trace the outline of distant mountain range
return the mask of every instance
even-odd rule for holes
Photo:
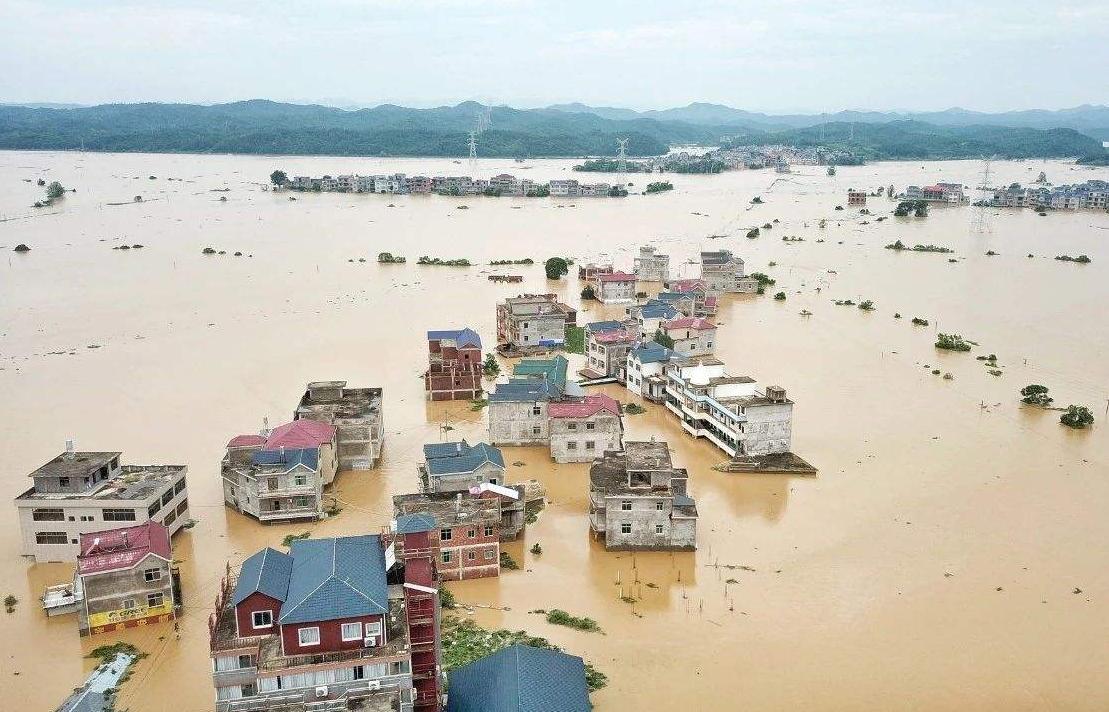
[[[357,110],[253,100],[208,106],[184,104],[114,104],[84,107],[64,105],[0,106],[0,149],[11,149],[382,156],[465,156],[468,133],[476,128],[478,114],[487,114],[490,126],[478,136],[478,154],[485,157],[524,157],[614,155],[618,139],[627,139],[629,156],[657,155],[681,144],[717,145],[724,142],[818,144],[845,149],[867,159],[975,158],[988,155],[1013,157],[1093,156],[1105,153],[1095,135],[1109,136],[1109,107],[1091,106],[1059,111],[1030,111],[988,114],[954,110],[907,116],[874,112],[841,112],[824,116],[774,116],[703,103],[680,108],[646,112],[571,104],[524,110],[504,106],[486,107],[475,102],[425,109],[386,105]]]

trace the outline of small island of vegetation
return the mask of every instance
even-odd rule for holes
[[[468,267],[473,265],[468,259],[461,258],[445,260],[437,257],[433,258],[425,255],[418,258],[417,264],[421,265],[442,266]]]
[[[650,194],[658,193],[673,190],[674,186],[668,181],[659,181],[650,183],[646,186],[645,193]]]

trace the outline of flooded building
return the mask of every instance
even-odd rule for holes
[[[434,553],[439,580],[465,580],[499,575],[502,510],[500,495],[479,496],[458,492],[459,493],[408,494],[393,496],[395,530],[399,533],[412,530],[413,517],[427,518],[429,545]],[[511,497],[520,497],[519,492],[511,488],[500,488],[512,492]]]
[[[666,368],[666,407],[680,419],[683,428],[693,436],[706,438],[730,456],[761,455],[789,452],[791,447],[792,402],[786,398],[785,390],[776,386],[768,386],[760,392],[755,380],[747,376],[729,376],[722,362],[709,356],[670,364]]]
[[[639,282],[666,282],[669,278],[669,266],[670,260],[669,255],[657,252],[654,246],[640,246],[638,255],[634,259],[634,273]]]
[[[685,356],[698,356],[711,354],[714,349],[717,328],[715,324],[707,319],[696,317],[682,317],[674,320],[663,322],[660,327],[660,331],[673,342],[672,349]]]
[[[610,550],[642,549],[647,550],[691,550],[696,548],[696,532],[697,512],[694,499],[687,492],[688,473],[683,469],[673,467],[667,443],[652,441],[633,441],[625,444],[624,450],[606,452],[590,467],[590,525],[593,532],[604,537],[606,548]]]
[[[596,299],[605,304],[627,304],[635,302],[636,288],[636,276],[622,272],[613,272],[606,274],[599,274],[594,279]]]
[[[578,270],[578,276],[579,280],[588,281],[592,281],[598,276],[602,274],[610,274],[614,272],[613,264],[608,264],[598,265],[593,263],[589,263],[584,265],[579,265]]]
[[[632,393],[652,402],[663,402],[665,398],[665,388],[666,384],[665,367],[673,361],[683,359],[682,355],[651,340],[633,349],[628,353],[625,374],[625,387]]]
[[[628,330],[622,328],[609,330],[587,330],[586,349],[587,368],[581,375],[591,379],[620,375],[626,363],[627,352],[640,340],[636,329]]]
[[[691,301],[691,306],[682,308],[683,313],[687,316],[705,317],[715,315],[717,308],[719,291],[711,290],[705,279],[679,279],[667,281],[664,286],[669,293],[680,295]],[[660,293],[659,298],[663,297]]]
[[[408,560],[399,568],[393,548],[376,535],[294,540],[287,554],[267,547],[246,559],[237,573],[230,572],[222,582],[209,629],[217,712],[239,712],[280,709],[294,712],[364,710],[438,710],[439,614],[434,564],[425,554],[419,562]],[[421,553],[414,545],[408,553],[415,560]]]
[[[557,463],[589,462],[605,451],[622,449],[624,428],[620,403],[611,397],[603,394],[592,394],[576,402],[557,402],[548,404],[551,456]]]
[[[454,400],[472,400],[478,398],[482,391],[482,347],[480,336],[469,328],[453,330],[427,331],[429,367],[424,376],[427,399],[431,401]]]
[[[590,712],[592,705],[589,701],[584,662],[581,658],[556,651],[517,644],[503,649],[455,669],[450,675],[450,689],[447,712],[584,712]]]
[[[143,524],[81,535],[75,578],[75,590],[79,593],[78,618],[79,633],[83,636],[166,621],[174,617],[180,587],[172,556],[169,531],[158,521],[149,521]]]
[[[638,333],[641,339],[650,339],[658,332],[663,322],[675,319],[683,315],[675,305],[659,299],[652,299],[641,305],[629,307],[628,312],[630,318],[635,320]]]
[[[867,195],[865,191],[857,190],[852,188],[847,190],[847,201],[849,206],[866,206]]]
[[[934,185],[921,187],[913,185],[907,187],[903,197],[908,200],[922,200],[928,202],[939,202],[953,204],[959,204],[969,202],[969,197],[965,195],[963,185],[958,183],[941,182]]]
[[[502,453],[498,448],[482,443],[471,445],[463,441],[427,444],[423,446],[425,461],[418,468],[424,492],[435,493],[468,491],[472,487],[485,483],[497,485],[505,483],[505,466]]]
[[[66,451],[32,472],[33,486],[15,499],[22,541],[21,554],[40,562],[75,561],[80,551],[81,534],[98,532],[154,520],[166,526],[171,536],[190,521],[186,479],[187,467],[183,465],[120,465],[121,452],[81,452],[74,449],[68,441]]]
[[[727,250],[717,251],[704,251],[700,252],[702,273],[701,278],[710,292],[721,293],[756,293],[758,289],[758,281],[745,275],[744,268],[744,261]]]
[[[380,458],[384,439],[384,431],[382,405],[382,388],[347,388],[347,381],[317,381],[308,384],[294,415],[295,420],[305,419],[329,424],[337,429],[338,465],[343,470],[362,470],[374,468]]]
[[[559,354],[551,359],[525,359],[516,364],[513,375],[508,382],[498,383],[488,395],[488,407],[490,440],[493,445],[546,445],[549,441],[549,420],[547,407],[550,402],[576,398],[584,395],[578,385],[567,380],[568,360]]]
[[[541,351],[561,346],[565,343],[567,327],[576,325],[576,310],[558,301],[555,294],[521,295],[497,304],[497,322],[498,348],[503,351],[524,353]]]

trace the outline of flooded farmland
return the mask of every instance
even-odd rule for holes
[[[626,439],[666,439],[699,507],[697,553],[609,553],[588,535],[587,465],[554,465],[545,448],[504,448],[511,478],[542,480],[550,503],[523,538],[506,546],[522,570],[449,586],[482,625],[528,630],[592,661],[610,680],[593,698],[597,710],[1103,710],[1109,707],[1109,357],[1109,213],[988,210],[988,232],[972,231],[973,207],[935,207],[927,218],[875,220],[895,207],[883,197],[869,199],[870,217],[846,208],[846,190],[948,181],[979,185],[978,162],[890,163],[841,168],[833,178],[816,167],[672,177],[674,192],[621,199],[543,199],[272,193],[261,188],[274,168],[296,175],[355,173],[460,174],[467,169],[446,160],[0,152],[0,474],[8,507],[0,517],[0,593],[20,599],[13,613],[0,615],[5,708],[53,709],[94,665],[82,656],[115,636],[79,639],[73,617],[46,618],[37,603],[44,586],[71,578],[71,564],[30,564],[21,558],[13,498],[30,486],[26,475],[75,439],[80,450],[122,450],[124,463],[186,463],[194,527],[173,539],[184,580],[185,607],[178,624],[133,629],[122,636],[146,652],[117,703],[132,712],[206,712],[213,708],[206,622],[224,566],[307,528],[318,536],[380,531],[390,518],[390,495],[415,489],[420,447],[452,426],[452,436],[485,439],[485,416],[465,403],[427,404],[422,385],[427,329],[471,326],[493,344],[496,301],[521,292],[557,292],[568,304],[581,306],[577,279],[548,282],[541,266],[487,268],[490,260],[560,255],[629,268],[639,244],[655,244],[691,277],[698,250],[728,248],[774,278],[787,299],[732,295],[721,302],[717,354],[733,372],[783,386],[794,401],[793,449],[820,469],[816,478],[719,473],[723,452],[688,437],[661,406],[626,418]],[[265,526],[224,508],[218,466],[228,437],[289,418],[306,382],[325,378],[384,388],[385,451],[378,470],[340,474],[333,488],[342,513],[316,525]],[[994,162],[995,183],[1030,182],[1042,169],[1055,184],[1109,177],[1109,169],[1084,170],[1063,162]],[[1057,413],[1020,407],[1018,390],[1031,382],[1048,385],[1058,405],[1090,405],[1098,422],[1087,432],[1060,427]],[[482,161],[481,176],[507,172],[537,180],[570,176],[571,161]],[[558,608],[597,619],[604,635],[554,626],[528,610]],[[77,189],[53,206],[33,211],[39,177]],[[956,332],[980,344],[969,354],[936,351],[935,332]],[[896,240],[951,247],[951,255],[883,250]],[[472,260],[471,268],[416,266],[419,255]],[[619,315],[623,309],[587,303],[578,323]],[[491,272],[523,274],[521,285],[493,284],[485,277]],[[407,265],[378,265],[382,250],[407,256]],[[974,356],[996,353],[999,377]],[[1090,255],[1090,265],[1056,261],[1063,255]],[[874,312],[832,303],[873,300]],[[746,229],[770,222],[774,227],[749,240]],[[603,387],[611,396],[632,400],[620,386]]]

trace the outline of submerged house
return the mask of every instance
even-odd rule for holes
[[[604,304],[625,304],[634,302],[636,293],[636,279],[635,275],[619,272],[598,274],[594,279],[596,298]]]
[[[622,449],[623,440],[623,423],[620,403],[613,398],[603,394],[591,394],[576,402],[555,402],[548,405],[551,456],[557,463],[589,462],[605,451]]]
[[[507,299],[496,306],[498,350],[507,353],[535,353],[561,346],[565,343],[567,328],[576,324],[576,310],[558,301],[555,294],[527,294]]]
[[[697,512],[694,499],[687,492],[688,473],[683,469],[673,468],[667,442],[634,441],[626,443],[623,450],[606,452],[590,467],[590,527],[595,534],[604,537],[606,549],[613,550],[641,549],[646,550],[690,550],[696,548],[696,532]]]
[[[428,533],[428,543],[436,562],[439,580],[465,580],[499,575],[502,512],[500,497],[479,497],[461,493],[409,494],[393,496],[394,530],[398,533],[412,533],[422,526]]]
[[[447,712],[590,712],[592,707],[589,701],[584,662],[581,658],[556,651],[517,644],[500,650],[454,670],[449,676],[450,688],[448,696]]]
[[[640,246],[638,256],[634,258],[634,274],[639,281],[646,282],[664,282],[669,279],[669,266],[670,260],[669,255],[657,252],[654,246]]]
[[[674,320],[663,322],[660,326],[660,331],[672,341],[674,351],[685,356],[698,356],[711,354],[714,350],[715,338],[717,329],[716,325],[707,319],[696,317],[682,317]]]
[[[549,441],[549,419],[547,410],[548,403],[579,398],[584,394],[578,385],[567,380],[568,361],[564,356],[558,355],[551,359],[524,359],[516,364],[511,378],[506,382],[498,383],[488,395],[488,404],[490,441],[494,445],[546,445]]]
[[[497,485],[505,483],[505,466],[502,453],[498,448],[482,443],[471,445],[463,441],[426,444],[422,447],[426,461],[418,467],[424,491],[431,493],[468,492],[470,488],[485,483]]]
[[[338,462],[340,469],[351,470],[374,469],[381,455],[384,438],[382,403],[382,388],[349,388],[346,381],[319,381],[309,383],[294,414],[294,420],[313,420],[334,426],[337,431]]]
[[[673,361],[683,359],[682,355],[651,340],[633,349],[628,353],[625,374],[625,386],[630,392],[652,402],[664,402],[666,387],[665,367]]]
[[[480,335],[468,328],[453,330],[427,331],[429,367],[424,376],[426,396],[429,401],[455,400],[473,400],[482,393],[482,347]]]
[[[756,293],[758,289],[758,280],[744,275],[744,261],[727,250],[705,251],[700,252],[702,273],[701,278],[710,292],[721,293]]]

